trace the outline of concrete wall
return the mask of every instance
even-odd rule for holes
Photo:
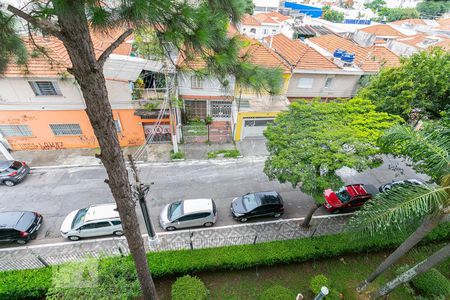
[[[400,56],[404,56],[408,57],[414,54],[415,53],[419,52],[419,49],[413,46],[409,45],[393,40],[392,40],[387,43],[387,48],[389,49],[397,55]]]
[[[294,97],[299,98],[305,97],[309,98],[316,97],[331,98],[342,97],[344,98],[351,97],[360,77],[359,75],[338,75],[316,74],[296,74],[294,73],[289,81],[289,85],[286,96],[290,98]],[[298,88],[297,86],[300,78],[313,78],[313,84],[311,88]],[[333,78],[330,88],[325,88],[325,83],[328,78]]]
[[[10,111],[0,111],[0,125],[28,125],[32,132],[32,136],[22,137],[6,137],[13,150],[50,150],[72,148],[94,148],[99,146],[87,116],[84,110],[57,110],[38,111],[34,110],[22,111]],[[121,146],[131,146],[142,145],[145,141],[143,128],[141,124],[142,120],[138,117],[134,115],[134,110],[113,110],[113,116],[115,120],[120,120],[122,132],[118,134]],[[79,124],[82,131],[82,135],[55,136],[50,128],[49,124]]]
[[[195,75],[194,72],[184,71],[180,71],[178,74],[178,81],[179,95],[181,96],[185,95],[190,96],[232,96],[234,91],[235,85],[235,81],[233,76],[229,76],[227,80],[229,83],[227,88],[223,87],[219,80],[213,77],[205,77],[203,80],[203,88],[199,89],[193,89],[191,83],[191,78]]]

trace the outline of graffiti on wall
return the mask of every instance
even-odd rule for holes
[[[83,135],[78,137],[81,143],[88,145],[95,145],[97,144],[97,140],[95,136],[87,136]]]
[[[23,150],[27,151],[42,150],[59,150],[67,148],[65,147],[63,142],[41,142],[35,143],[37,142],[31,142],[19,143],[11,142],[11,145],[14,150]]]
[[[31,121],[37,120],[38,119],[34,116],[23,114],[25,115],[17,116],[19,117],[10,118],[3,120],[2,119],[2,123],[10,124],[14,125],[27,123]]]

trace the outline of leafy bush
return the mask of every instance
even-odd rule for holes
[[[279,285],[274,285],[263,292],[260,297],[260,300],[291,300],[295,299],[296,295],[295,293],[294,293],[290,290],[289,289]]]
[[[185,276],[178,278],[172,286],[172,300],[205,300],[209,298],[209,291],[201,280],[197,277],[192,277],[186,274]]]
[[[427,272],[419,275],[411,281],[413,288],[423,296],[432,298],[439,297],[446,298],[450,296],[450,281],[441,273],[437,269],[433,268]]]
[[[240,152],[236,149],[232,149],[234,150],[220,150],[208,152],[208,159],[212,159],[216,158],[221,154],[223,154],[223,157],[228,158],[236,158],[240,156]]]
[[[171,152],[170,156],[172,160],[179,159],[184,159],[185,155],[183,152],[179,151],[176,153],[172,152],[174,151],[172,149]]]
[[[312,278],[310,284],[310,288],[311,290],[315,295],[318,294],[323,286],[329,287],[329,283],[328,279],[325,275],[321,274],[319,274]]]
[[[396,247],[408,236],[409,232],[399,233],[396,238],[387,238],[382,236],[375,238],[355,239],[353,234],[340,234],[265,243],[253,245],[244,245],[194,250],[189,250],[154,252],[148,254],[150,268],[155,278],[177,274],[185,274],[204,270],[233,269],[243,269],[259,265],[269,265],[307,261],[313,258],[320,258],[335,257],[339,255],[370,251],[372,252],[389,249]],[[0,272],[0,299],[43,298],[51,285],[52,279],[52,267],[32,270],[12,271]],[[128,286],[133,293],[138,285],[133,260],[129,256],[105,258],[99,261],[99,279],[106,296],[114,292],[119,296],[122,291],[122,287]],[[422,242],[426,242],[450,239],[450,222],[442,224],[431,232]],[[116,285],[119,280],[122,284]],[[130,295],[131,291],[125,294]]]

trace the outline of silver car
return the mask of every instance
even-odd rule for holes
[[[216,222],[217,214],[216,205],[212,199],[190,199],[188,200],[181,200],[169,204],[164,207],[160,215],[160,224],[162,228],[169,231],[182,228],[195,227],[201,226],[208,227],[212,226]]]

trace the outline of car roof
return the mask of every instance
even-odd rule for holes
[[[21,218],[25,213],[28,213],[28,211],[11,211],[7,212],[0,212],[0,229],[5,228],[15,228],[15,227]]]
[[[84,220],[85,223],[104,219],[119,218],[119,214],[117,210],[116,209],[116,204],[103,204],[101,205],[94,205],[89,207],[87,212],[86,213]]]
[[[212,211],[212,199],[208,198],[204,198],[206,199],[191,199],[183,200],[183,211],[184,215],[198,212],[207,212]]]
[[[10,167],[14,161],[15,160],[9,160],[7,161],[0,161],[0,170],[4,170]]]
[[[259,192],[255,193],[261,200],[261,204],[276,204],[280,203],[279,194],[275,191],[266,191],[264,192]]]

